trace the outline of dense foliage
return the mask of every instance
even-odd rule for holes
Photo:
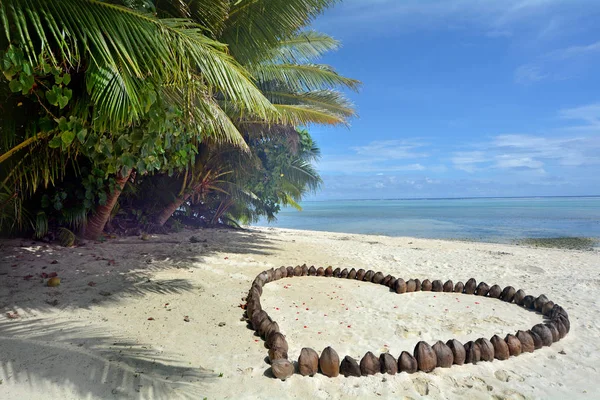
[[[282,205],[296,206],[304,194],[317,189],[321,181],[311,163],[318,157],[318,149],[305,128],[312,124],[344,124],[355,114],[352,106],[337,89],[356,89],[359,82],[339,75],[332,67],[313,63],[322,53],[337,48],[338,42],[325,34],[304,30],[311,20],[336,1],[330,0],[115,0],[0,0],[0,57],[2,73],[0,80],[0,227],[3,233],[33,233],[40,238],[55,228],[68,228],[88,238],[97,238],[106,228],[137,232],[171,225],[251,222],[262,216],[273,219]]]

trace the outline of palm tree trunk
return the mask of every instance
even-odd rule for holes
[[[126,175],[123,175],[119,172],[116,177],[115,182],[116,184],[114,190],[108,194],[105,204],[97,207],[94,214],[89,218],[85,227],[84,238],[91,240],[97,239],[103,231],[113,209],[121,193],[124,186],[130,177],[131,173],[131,169]]]
[[[175,211],[190,197],[192,193],[188,193],[182,197],[179,197],[165,207],[156,218],[156,224],[159,226],[163,226],[170,218]]]

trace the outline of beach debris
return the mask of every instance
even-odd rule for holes
[[[523,302],[525,297],[526,297],[526,292],[521,289],[519,289],[515,294],[513,299],[514,303],[518,305],[523,306]]]
[[[515,336],[511,334],[507,334],[504,340],[506,343],[508,347],[509,353],[511,356],[518,356],[521,354],[522,350],[521,343],[519,339]]]
[[[424,291],[431,291],[432,289],[432,284],[430,280],[428,279],[426,279],[422,281],[421,286],[421,290]]]
[[[475,295],[480,296],[486,296],[488,293],[490,289],[489,285],[488,284],[484,282],[480,282],[476,289],[475,294]]]
[[[361,377],[361,372],[359,364],[356,360],[349,356],[345,356],[341,363],[340,368],[340,373],[346,377],[352,376],[357,377]]]
[[[184,316],[183,320],[186,322],[190,322],[190,320],[189,316],[185,315],[187,316]]]
[[[156,320],[152,317],[148,317],[147,320],[149,321],[153,321]]]
[[[314,349],[310,348],[302,348],[298,361],[299,373],[304,376],[311,376],[315,375],[318,371],[319,363],[319,358],[318,354]]]
[[[356,278],[357,272],[353,267],[349,272],[347,278],[348,279],[358,279]]]
[[[464,287],[464,293],[467,294],[475,294],[475,292],[477,285],[476,281],[474,278],[470,278],[466,283]]]
[[[284,381],[285,380],[290,377],[294,374],[294,367],[292,363],[288,360],[284,358],[274,360],[271,364],[271,368],[272,372],[275,377]]]
[[[406,292],[407,291],[407,287],[406,283],[403,278],[398,278],[395,283],[394,285],[394,289],[396,293],[401,294]]]
[[[431,346],[427,343],[423,341],[419,341],[414,350],[414,356],[417,361],[418,369],[425,372],[429,372],[436,368],[437,364],[437,357],[435,352]]]
[[[97,284],[93,281],[91,281],[86,284],[91,287],[97,286],[95,285]]]
[[[499,298],[502,292],[502,288],[499,285],[495,284],[493,284],[488,293],[488,297],[493,298]]]
[[[432,348],[436,355],[437,361],[437,367],[446,368],[450,368],[454,362],[454,358],[452,350],[442,341],[437,341],[432,347]]]
[[[51,277],[47,282],[47,286],[50,287],[56,287],[60,285],[61,281],[61,279],[60,278],[55,276],[56,277]]]
[[[325,375],[329,377],[336,377],[339,375],[340,363],[339,357],[336,351],[328,345],[323,351],[319,359],[319,365],[321,372]]]
[[[385,278],[385,277],[382,272],[377,272],[373,275],[372,280],[372,282],[375,284],[381,284]]]
[[[381,372],[381,366],[379,360],[373,353],[369,351],[365,354],[361,360],[359,366],[360,364],[361,375],[366,376],[375,374]]]
[[[381,369],[381,373],[386,374],[395,375],[398,371],[398,363],[396,359],[392,355],[388,353],[382,353],[379,358],[379,361]]]
[[[52,306],[57,306],[59,303],[60,302],[56,299],[50,300],[46,299],[48,300],[45,300],[46,303]]]
[[[521,345],[521,352],[532,352],[535,350],[534,341],[531,335],[527,332],[520,330],[519,330],[516,335],[517,339],[520,341]]]
[[[463,293],[464,291],[464,284],[460,281],[455,284],[454,291],[456,293]]]
[[[480,351],[480,357],[481,361],[493,361],[495,354],[494,347],[490,341],[486,338],[478,338],[475,343],[479,345]]]
[[[271,347],[273,348],[269,348],[268,354],[269,360],[272,364],[274,360],[280,359],[287,359],[288,357],[288,350],[283,348],[277,347]]]
[[[464,345],[466,357],[465,358],[465,363],[470,363],[475,364],[480,361],[481,357],[481,352],[480,348],[478,344],[472,341],[469,341]]]
[[[417,284],[415,280],[413,279],[409,279],[406,283],[406,292],[415,292],[417,287]]]
[[[453,363],[457,365],[463,365],[465,361],[466,355],[465,349],[462,343],[455,339],[451,339],[446,342],[446,344],[451,351],[453,356]]]
[[[500,299],[506,302],[512,302],[514,298],[516,293],[516,289],[515,288],[511,286],[506,286],[503,290],[500,296]]]
[[[441,280],[434,280],[432,283],[432,291],[435,292],[442,292],[443,290],[443,284]]]
[[[415,373],[418,369],[418,364],[416,359],[409,352],[403,351],[400,356],[398,360],[398,368],[400,372],[406,372],[410,374]]]
[[[226,325],[226,323],[224,322],[219,322],[218,325],[220,327],[222,327]],[[188,321],[189,323],[189,319],[188,317]]]
[[[452,280],[448,280],[444,283],[443,287],[443,291],[446,292],[453,292],[454,286],[453,282]]]
[[[541,323],[537,324],[532,327],[531,331],[539,336],[541,340],[543,346],[551,346],[554,341],[553,342],[553,337],[552,333],[549,328],[545,325]]]
[[[15,319],[20,318],[20,315],[16,311],[14,312],[8,312],[6,313],[6,317],[10,319]]]
[[[495,334],[490,341],[493,346],[494,350],[494,357],[499,360],[505,360],[510,357],[510,353],[509,348],[506,342],[502,338]]]

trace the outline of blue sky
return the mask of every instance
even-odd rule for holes
[[[353,120],[350,128],[311,127],[310,131],[322,149],[322,161],[317,165],[325,183],[323,190],[309,199],[406,198],[435,197],[576,195],[600,195],[600,23],[600,0],[346,0],[316,20],[313,27],[340,39],[343,48],[326,56],[322,62],[332,65],[345,75],[363,81],[361,92],[348,94],[357,106],[359,118]]]

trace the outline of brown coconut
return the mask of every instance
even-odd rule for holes
[[[545,325],[540,323],[532,327],[531,331],[535,333],[541,338],[542,344],[544,346],[551,346],[554,341],[553,340],[553,336],[551,330]]]
[[[398,371],[398,363],[396,359],[392,355],[388,353],[382,353],[379,358],[379,361],[381,369],[381,373],[386,374],[395,375]]]
[[[273,361],[271,367],[273,375],[278,379],[285,380],[294,374],[294,367],[292,363],[286,359],[278,359]]]
[[[475,279],[474,278],[470,278],[466,283],[464,289],[464,293],[467,294],[474,294],[477,287],[477,284]]]
[[[546,316],[549,316],[550,313],[555,304],[554,302],[550,301],[549,301],[545,303],[542,308],[542,314]]]
[[[464,345],[466,357],[465,355],[465,363],[470,363],[475,364],[480,361],[481,357],[481,352],[480,348],[478,344],[472,341],[469,341]]]
[[[283,266],[278,269],[281,271],[281,278],[286,278],[288,273],[288,271],[287,267]]]
[[[395,276],[391,276],[391,277],[387,285],[390,289],[395,290],[395,285],[397,280]]]
[[[346,377],[352,376],[357,377],[361,377],[361,370],[358,362],[349,356],[345,356],[341,363],[340,368],[340,373]]]
[[[311,266],[308,271],[308,275],[311,276],[316,276],[317,274],[317,269],[313,266]]]
[[[316,276],[323,277],[321,276],[325,276],[325,269],[323,267],[319,267],[317,270],[317,272]]]
[[[269,349],[268,354],[270,363],[272,364],[274,360],[281,359],[287,359],[288,357],[288,350],[283,348],[275,347]]]
[[[475,294],[475,295],[480,296],[486,296],[488,293],[490,289],[489,285],[488,284],[484,282],[480,282],[476,289]]]
[[[542,312],[543,306],[550,301],[549,300],[544,294],[542,294],[535,299],[534,304],[535,311]]]
[[[298,277],[301,276],[302,276],[302,267],[300,266],[296,266],[294,269],[294,276]]]
[[[299,373],[304,376],[311,376],[315,375],[318,371],[319,363],[319,357],[317,352],[311,348],[302,348],[298,361]]]
[[[378,358],[371,352],[367,352],[360,361],[360,365],[361,375],[365,376],[369,375],[373,375],[381,371],[381,366]]]
[[[454,288],[454,285],[452,280],[448,280],[444,283],[443,287],[443,291],[446,292],[453,292]]]
[[[506,302],[512,302],[514,298],[516,293],[516,289],[515,288],[511,286],[506,286],[503,290],[500,296],[500,299]]]
[[[551,321],[550,324],[554,325],[558,331],[559,335],[560,340],[561,339],[565,337],[567,333],[567,331],[563,323],[559,320],[554,320],[556,321]]]
[[[388,286],[390,281],[393,277],[389,274],[385,276],[381,283],[381,285]]]
[[[348,276],[349,272],[347,268],[343,269],[340,273],[340,278],[341,278],[345,279],[349,277]]]
[[[288,344],[286,340],[284,335],[279,332],[272,332],[266,339],[265,343],[267,347],[267,348],[271,348],[275,347],[285,349],[287,352],[288,348]]]
[[[290,278],[295,276],[295,268],[291,266],[288,266],[287,269],[287,277]]]
[[[464,284],[460,281],[456,283],[454,287],[454,292],[457,293],[463,293],[464,291]]]
[[[257,333],[262,337],[264,337],[267,329],[271,324],[273,322],[269,316],[264,317],[262,320],[259,324],[258,329],[256,329]]]
[[[444,343],[441,341],[437,341],[432,347],[436,355],[437,361],[437,367],[446,368],[450,368],[454,362],[452,350]]]
[[[264,334],[261,336],[266,339],[270,335],[275,332],[279,332],[279,327],[277,323],[278,322],[272,321],[265,327]]]
[[[551,318],[549,319],[554,319],[555,317],[562,316],[568,319],[569,317],[566,311],[566,310],[559,305],[555,304],[552,309],[549,316]]]
[[[428,279],[426,279],[422,281],[421,286],[421,290],[424,291],[431,291],[432,289],[432,284],[430,280]]]
[[[328,266],[325,270],[324,275],[326,277],[332,277],[333,275],[333,270],[332,266]]]
[[[512,356],[518,356],[521,354],[522,350],[521,343],[519,339],[515,336],[511,334],[508,334],[505,338],[504,340],[508,347],[509,353]]]
[[[341,273],[341,269],[339,267],[337,268],[333,271],[333,277],[338,278],[340,278]]]
[[[494,348],[494,357],[499,360],[507,360],[510,356],[510,352],[507,344],[502,338],[495,334],[490,341]]]
[[[273,281],[276,281],[282,279],[282,272],[280,268],[276,268],[274,274]],[[286,272],[287,274],[287,269]]]
[[[309,268],[305,263],[302,267],[302,276],[308,276],[309,274]]]
[[[252,316],[251,321],[252,326],[255,331],[259,328],[261,322],[266,318],[268,318],[268,314],[263,310],[258,310],[260,311],[255,311]]]
[[[416,290],[416,281],[413,279],[409,279],[406,283],[406,292],[415,292]]]
[[[488,293],[488,297],[493,298],[499,298],[502,292],[502,289],[499,285],[495,284],[494,284],[490,289]]]
[[[534,344],[534,349],[537,350],[542,348],[543,346],[543,341],[541,337],[537,333],[530,330],[526,331],[529,333],[533,340]]]
[[[364,278],[366,274],[366,271],[362,268],[358,270],[356,274],[356,280],[363,281]]]
[[[525,297],[526,297],[526,292],[521,289],[519,289],[515,294],[513,299],[514,303],[518,305],[523,306],[523,302]]]
[[[319,361],[319,368],[323,374],[329,377],[336,377],[339,375],[340,363],[339,357],[337,353],[334,349],[330,347],[326,347],[321,354]]]
[[[435,352],[431,346],[427,343],[423,341],[419,341],[414,350],[414,356],[417,361],[418,369],[425,372],[429,372],[436,368],[437,364],[437,357]]]
[[[545,325],[550,331],[552,335],[552,341],[555,342],[559,341],[560,339],[559,331],[555,325],[551,323],[546,323]]]
[[[394,288],[395,292],[399,294],[404,293],[407,291],[407,285],[403,278],[398,278],[395,283]]]
[[[532,353],[535,349],[535,346],[534,341],[531,335],[527,332],[519,330],[516,335],[517,339],[520,341],[521,345],[521,352],[523,353],[528,352]]]
[[[451,339],[445,343],[452,352],[453,356],[453,363],[457,365],[463,365],[465,361],[466,355],[465,349],[462,343],[455,339]]]
[[[348,279],[356,279],[356,275],[357,273],[355,269],[353,267],[349,272],[347,278]]]
[[[415,281],[415,291],[420,291],[421,289],[422,284],[420,280],[418,279],[413,280]]]
[[[478,344],[480,348],[480,356],[481,361],[493,361],[495,354],[494,346],[492,344],[488,339],[484,338],[480,338],[476,340],[476,344]]]
[[[443,290],[443,284],[441,280],[434,280],[432,283],[432,291],[435,292],[442,292]]]
[[[418,364],[416,359],[409,353],[405,351],[403,351],[400,356],[398,360],[398,370],[401,372],[405,372],[411,374],[417,372],[418,368]]]
[[[524,297],[523,302],[523,307],[527,309],[534,309],[534,307],[535,297],[531,295],[528,295]]]
[[[374,278],[375,272],[372,270],[368,270],[364,276],[362,280],[368,282],[372,282],[373,276]]]
[[[377,272],[373,275],[372,280],[372,282],[375,284],[381,284],[385,277],[382,272]]]

